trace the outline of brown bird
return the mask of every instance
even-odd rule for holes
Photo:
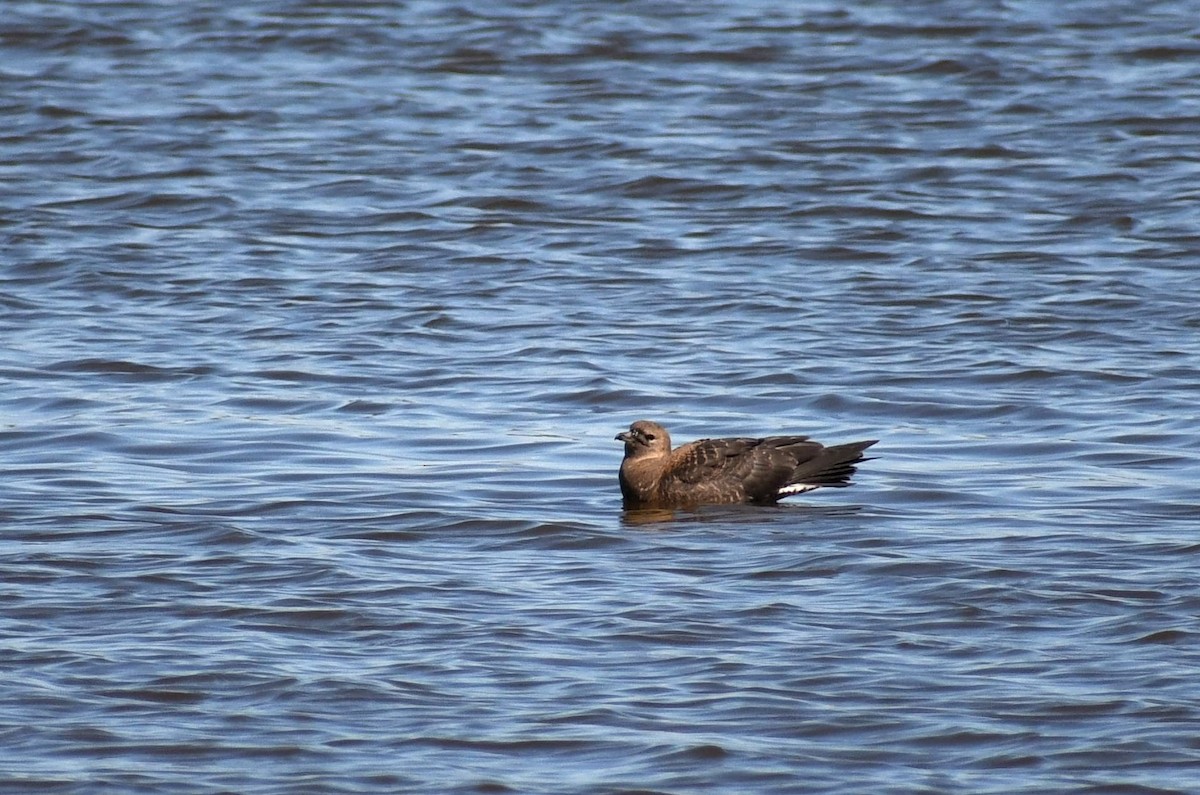
[[[702,504],[739,503],[772,504],[783,498],[824,487],[845,487],[859,463],[866,460],[861,453],[878,440],[863,441],[827,447],[804,436],[704,439],[685,444],[673,450],[667,430],[657,423],[643,420],[632,423],[629,430],[615,436],[626,444],[619,475],[621,489],[626,508],[681,507]]]

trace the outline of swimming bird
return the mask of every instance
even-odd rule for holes
[[[861,453],[878,441],[874,440],[827,446],[800,435],[757,438],[702,439],[672,449],[669,432],[657,423],[640,419],[614,438],[624,442],[624,456],[619,473],[619,481],[626,508],[683,507],[704,504],[754,503],[773,504],[784,498],[819,488],[848,486],[857,464],[867,460]]]

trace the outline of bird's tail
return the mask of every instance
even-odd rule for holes
[[[869,440],[825,447],[817,454],[797,467],[792,474],[787,486],[780,490],[782,494],[795,494],[821,487],[848,487],[851,476],[855,473],[857,464],[870,459],[863,456],[863,451],[875,444],[878,440]]]

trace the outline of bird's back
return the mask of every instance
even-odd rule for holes
[[[665,496],[671,500],[710,502],[770,502],[776,499],[780,489],[787,485],[799,462],[809,460],[822,449],[821,445],[803,436],[779,436],[781,437],[704,439],[682,446],[673,453],[662,487]]]

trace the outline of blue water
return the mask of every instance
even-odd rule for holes
[[[916,4],[628,3],[168,3],[20,3],[0,9],[0,792],[641,793],[1192,793],[1200,776],[1200,445],[1196,436],[1200,374],[1200,29],[1191,3],[924,2]],[[616,481],[620,430],[641,417],[663,422],[677,439],[804,432],[826,442],[880,438],[851,489],[818,491],[776,507],[623,513]]]

